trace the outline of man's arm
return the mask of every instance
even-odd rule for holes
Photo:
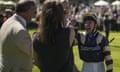
[[[22,30],[17,33],[16,34],[16,38],[15,36],[16,40],[16,44],[20,51],[21,51],[27,55],[30,56],[32,56],[32,41],[30,37],[28,32],[26,30]]]

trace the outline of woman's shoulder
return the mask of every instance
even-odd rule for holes
[[[34,32],[32,36],[33,42],[33,48],[37,53],[39,50],[41,45],[40,44],[39,37],[39,33],[38,32]]]

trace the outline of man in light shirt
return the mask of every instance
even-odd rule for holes
[[[36,9],[35,2],[31,0],[20,0],[16,6],[16,13],[5,22],[2,26],[0,32],[0,72],[32,72],[32,41],[28,32],[27,31],[26,26],[31,20],[35,15],[36,11]]]

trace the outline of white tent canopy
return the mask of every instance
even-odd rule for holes
[[[55,1],[59,2],[70,1],[68,0],[45,0],[46,2]]]
[[[8,1],[4,2],[4,5],[16,5],[16,3],[12,1]]]
[[[12,1],[6,1],[0,0],[0,4],[7,5],[16,5],[16,3]]]
[[[96,2],[93,4],[96,6],[108,6],[110,4],[108,2],[103,0],[100,0]]]
[[[4,4],[6,2],[1,0],[0,0],[0,4]]]
[[[117,1],[112,2],[112,5],[120,5],[120,1],[116,0]]]

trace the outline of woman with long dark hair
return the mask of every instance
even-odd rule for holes
[[[64,9],[61,3],[53,1],[54,2],[48,2],[44,4],[41,12],[40,19],[41,20],[39,25],[38,32],[34,33],[33,38],[34,55],[35,60],[35,64],[40,68],[40,72],[73,72],[73,63],[74,65],[72,58],[73,60],[72,51],[72,45],[74,37],[75,33],[74,35],[74,30],[68,29],[70,28],[65,28],[64,25],[65,18]]]

